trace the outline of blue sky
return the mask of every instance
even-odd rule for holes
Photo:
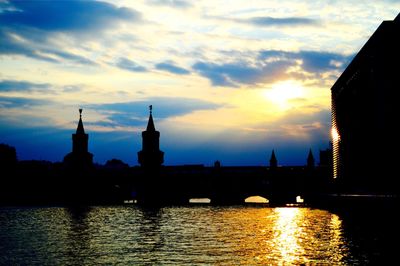
[[[318,150],[327,148],[330,140],[330,88],[346,66],[383,20],[393,20],[400,10],[400,1],[293,1],[211,1],[162,0],[114,1],[0,1],[0,142],[15,146],[20,160],[32,159],[59,161],[71,150],[71,135],[75,130],[79,116],[78,109],[83,108],[84,126],[89,136],[89,149],[94,155],[94,161],[100,163],[116,157],[131,165],[137,165],[137,152],[141,147],[141,131],[145,129],[148,116],[148,105],[152,104],[156,127],[161,133],[160,145],[165,154],[165,165],[200,164],[211,165],[218,159],[224,165],[268,165],[271,149],[275,150],[280,165],[304,165],[310,147],[318,159]]]

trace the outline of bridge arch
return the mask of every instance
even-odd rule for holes
[[[260,204],[264,204],[269,203],[269,202],[268,198],[264,197],[265,196],[255,195],[250,195],[252,196],[248,196],[244,199],[244,203]]]

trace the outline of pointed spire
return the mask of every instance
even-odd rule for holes
[[[78,124],[77,131],[76,129],[76,134],[85,134],[85,133],[82,120],[82,109],[79,109],[80,117]]]
[[[309,153],[307,159],[307,166],[311,168],[312,168],[316,165],[315,164],[314,156],[313,156],[311,148],[310,147]]]
[[[149,108],[150,114],[147,126],[146,131],[155,131],[154,120],[153,122],[152,111],[152,105],[150,105]]]
[[[270,160],[270,167],[276,168],[278,164],[275,154],[274,150],[273,148]]]

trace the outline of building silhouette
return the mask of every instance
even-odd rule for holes
[[[75,134],[72,134],[72,152],[68,154],[64,157],[64,162],[68,167],[73,168],[84,168],[89,167],[93,165],[93,156],[88,150],[88,143],[89,135],[85,133],[85,132],[82,120],[82,109],[79,109],[80,116],[76,132]]]
[[[273,169],[277,168],[278,166],[278,162],[276,157],[275,154],[274,150],[272,150],[272,153],[270,159],[270,168]]]
[[[145,168],[159,168],[163,164],[164,160],[164,153],[159,148],[159,144],[160,132],[155,129],[152,113],[152,105],[149,105],[149,112],[150,110],[149,118],[146,130],[142,132],[142,150],[138,152],[138,161],[141,166]]]
[[[312,151],[310,148],[309,153],[307,157],[307,168],[312,169],[315,167],[315,160],[313,154],[312,155]]]
[[[354,58],[336,82],[331,89],[332,103],[332,129],[333,151],[333,176],[344,191],[366,193],[399,193],[398,178],[398,153],[399,143],[397,131],[399,114],[397,92],[400,87],[399,63],[400,59],[400,14],[392,21],[383,21],[377,29]]]

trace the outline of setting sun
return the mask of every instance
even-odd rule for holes
[[[299,84],[293,81],[290,80],[288,81],[279,82],[273,85],[271,89],[264,91],[264,97],[275,104],[282,108],[287,108],[290,106],[289,105],[288,101],[292,99],[299,98],[303,96],[304,96],[304,91],[303,87]]]

